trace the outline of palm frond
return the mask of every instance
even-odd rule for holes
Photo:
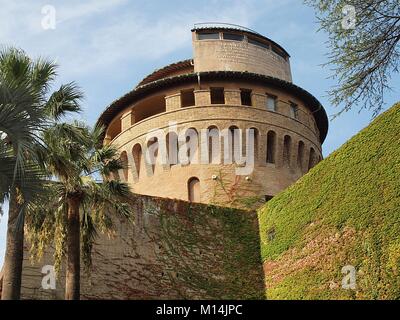
[[[83,263],[87,271],[91,268],[92,262],[91,256],[93,245],[97,236],[97,232],[96,227],[91,215],[90,215],[88,210],[84,210],[81,222],[81,255]]]
[[[102,184],[106,190],[110,193],[111,196],[124,197],[128,197],[130,194],[129,186],[125,183],[117,180],[112,180],[105,182]]]
[[[9,82],[17,81],[24,82],[30,77],[31,65],[31,60],[26,54],[23,50],[11,47],[3,47],[0,51],[0,73],[3,79],[7,80]]]
[[[58,245],[56,240],[59,236],[60,225],[63,221],[61,215],[66,214],[65,195],[65,191],[62,184],[52,181],[47,181],[45,185],[44,192],[38,197],[28,203],[25,214],[25,227],[26,235],[31,245],[30,251],[32,260],[36,260],[40,259],[46,247],[54,243],[56,251],[60,252],[60,248],[56,246]]]
[[[44,98],[46,93],[48,92],[51,86],[57,75],[57,67],[58,67],[56,63],[40,57],[31,63],[30,67],[29,80],[34,89]]]
[[[83,98],[83,94],[79,87],[73,82],[71,82],[62,86],[50,96],[45,106],[45,110],[48,116],[57,121],[58,120],[65,115],[70,112],[81,112],[80,102]]]
[[[105,129],[105,127],[101,125],[97,125],[95,126],[94,126],[91,132],[92,140],[93,138],[93,147],[97,149],[98,148],[97,146],[101,145]]]

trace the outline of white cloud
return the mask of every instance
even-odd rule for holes
[[[62,6],[57,6],[59,13],[58,22],[63,23],[71,20],[78,19],[83,17],[87,18],[91,16],[96,14],[100,14],[105,12],[105,10],[120,6],[127,3],[129,0],[88,0],[83,3],[80,1],[74,5],[74,1],[68,1],[68,4],[64,3]]]
[[[67,72],[70,76],[79,75],[98,69],[108,68],[112,70],[113,65],[118,62],[141,61],[160,58],[184,47],[189,48],[191,41],[190,29],[195,22],[209,21],[232,22],[248,26],[259,14],[259,10],[255,10],[256,1],[212,1],[208,3],[200,3],[196,5],[197,11],[172,7],[165,11],[149,12],[143,11],[138,2],[123,0],[92,0],[84,2],[74,0],[66,2],[54,2],[57,18],[56,30],[45,30],[41,28],[41,8],[48,3],[41,1],[31,1],[27,2],[17,1],[12,2],[0,0],[1,11],[0,16],[0,43],[15,45],[27,50],[29,54],[44,55],[56,58],[62,67],[63,73]]]

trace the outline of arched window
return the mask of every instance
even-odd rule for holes
[[[297,156],[297,164],[300,169],[303,170],[304,156],[304,143],[303,141],[299,141],[298,145]]]
[[[254,145],[252,146],[253,148],[254,158],[254,162],[257,162],[259,153],[259,132],[257,128],[251,127],[249,133],[252,131],[254,136]],[[248,139],[247,137],[246,143],[247,153],[247,157],[249,154],[249,147],[251,147],[248,143]]]
[[[188,180],[188,200],[191,202],[200,202],[200,182],[198,178],[197,177],[193,177]]]
[[[291,137],[287,135],[285,135],[284,138],[283,156],[283,161],[284,165],[289,166],[290,166],[291,150]]]
[[[299,117],[298,105],[296,103],[292,102],[290,102],[290,116],[295,119],[298,119]]]
[[[157,162],[158,150],[159,149],[158,140],[156,137],[154,137],[150,139],[147,144],[147,150],[149,157],[148,161],[149,160],[150,161],[149,165],[151,165],[151,169],[153,174],[154,174],[156,162]]]
[[[142,157],[142,149],[140,144],[138,143],[136,144],[135,144],[132,150],[132,154],[134,162],[135,170],[138,178],[140,177],[140,173]]]
[[[194,128],[190,128],[185,131],[186,140],[186,156],[188,157],[189,163],[197,164],[198,162],[198,158],[197,160],[198,155],[199,143],[199,136],[197,130]]]
[[[316,154],[314,149],[312,147],[310,150],[309,159],[308,170],[312,169],[315,165],[316,163],[315,158],[316,160]]]
[[[267,149],[266,162],[269,163],[275,163],[276,144],[276,133],[273,131],[269,131],[267,135]]]
[[[179,163],[179,156],[178,158],[179,147],[178,136],[176,132],[169,132],[166,137],[166,143],[168,159],[168,162],[170,166],[175,165]]]
[[[232,126],[230,127],[229,128],[229,147],[230,153],[229,153],[231,160],[232,158],[232,163],[240,163],[241,154],[242,150],[241,146],[240,141],[241,130],[236,126]]]
[[[220,134],[218,128],[215,126],[211,126],[207,129],[208,131],[207,135],[209,163],[219,164],[220,162]]]
[[[127,182],[128,180],[128,159],[126,151],[123,151],[120,156],[120,160],[123,167],[122,170],[122,175],[124,179],[124,182]]]

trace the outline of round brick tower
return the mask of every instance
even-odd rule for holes
[[[236,201],[245,201],[252,198],[262,198],[267,200],[296,181],[323,158],[321,147],[328,131],[328,120],[324,109],[317,99],[308,92],[292,83],[289,55],[280,45],[254,31],[238,26],[222,24],[197,24],[192,31],[193,59],[177,62],[157,70],[141,81],[136,88],[111,104],[99,118],[98,123],[107,126],[103,143],[110,143],[118,147],[126,169],[120,171],[117,178],[128,182],[135,193],[207,203],[237,205]]]

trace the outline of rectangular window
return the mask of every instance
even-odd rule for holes
[[[194,106],[195,104],[194,89],[190,89],[186,90],[182,90],[181,93],[181,107],[185,107]]]
[[[267,110],[276,112],[277,107],[277,97],[273,95],[267,94]]]
[[[223,33],[223,39],[226,40],[242,41],[244,40],[244,36],[240,34],[228,33]]]
[[[298,119],[298,107],[296,103],[290,102],[290,116],[295,119]]]
[[[211,102],[211,104],[225,104],[224,93],[224,88],[210,88]]]
[[[285,59],[286,59],[286,56],[281,50],[274,46],[272,46],[272,51],[276,53],[278,55]]]
[[[270,45],[268,43],[264,43],[254,39],[250,38],[248,38],[248,42],[251,44],[256,45],[263,48],[268,49],[270,49]]]
[[[251,97],[251,93],[252,91],[248,89],[240,89],[241,99],[241,105],[251,106],[252,104]]]
[[[198,40],[217,40],[221,37],[219,37],[219,33],[198,33]]]

